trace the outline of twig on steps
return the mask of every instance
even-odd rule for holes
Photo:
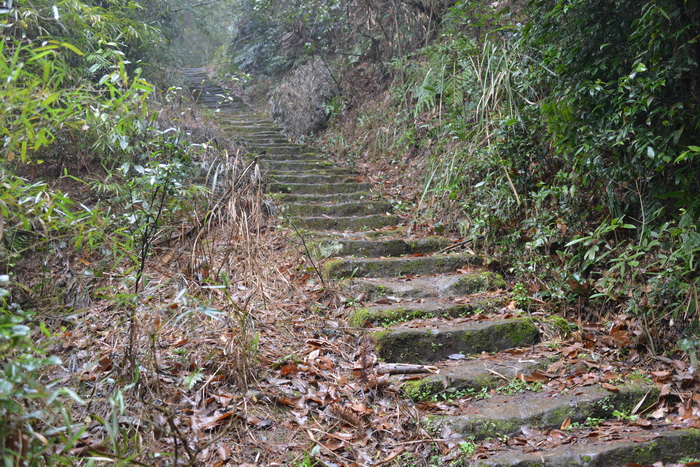
[[[435,366],[414,364],[388,363],[383,364],[379,364],[376,369],[376,373],[380,375],[385,374],[407,374],[430,373],[436,374],[439,373],[439,368]]]

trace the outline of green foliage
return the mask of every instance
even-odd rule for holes
[[[64,126],[79,128],[83,114],[80,102],[81,93],[77,90],[67,88],[63,85],[69,70],[64,58],[65,53],[76,53],[58,42],[42,46],[25,45],[18,41],[8,40],[0,42],[0,81],[6,83],[0,90],[0,99],[3,108],[0,117],[1,133],[4,139],[3,154],[4,158],[11,161],[17,156],[24,162],[28,159],[28,151],[37,151],[53,142]]]
[[[144,133],[147,117],[145,102],[153,87],[140,77],[141,69],[133,67],[127,51],[133,54],[141,44],[154,41],[157,36],[153,28],[129,18],[141,7],[130,1],[126,9],[94,7],[74,1],[51,5],[39,4],[30,8],[11,10],[0,22],[7,34],[0,43],[0,81],[5,83],[0,91],[0,133],[3,138],[2,159],[10,162],[17,159],[26,164],[29,159],[41,163],[43,157],[62,152],[59,148],[71,148],[73,153],[93,149],[112,154],[134,149],[136,136]],[[42,16],[50,11],[53,21]]]
[[[585,1],[547,1],[532,1],[533,16],[539,20],[529,23],[526,30],[528,43],[539,52],[541,63],[536,74],[549,89],[541,107],[556,150],[565,155],[575,171],[584,177],[583,184],[608,190],[610,214],[617,217],[626,211],[648,221],[663,214],[674,214],[680,206],[697,218],[699,205],[696,197],[687,195],[698,190],[698,161],[691,146],[698,141],[700,122],[696,90],[699,84],[698,71],[697,37],[700,32],[700,8],[693,2],[615,0],[597,6]]]
[[[417,154],[426,156],[424,188],[416,211],[461,231],[479,249],[502,256],[507,269],[523,283],[534,284],[532,298],[594,302],[600,310],[628,311],[643,321],[652,348],[666,338],[660,330],[670,323],[689,338],[698,332],[691,324],[697,316],[696,301],[699,276],[697,271],[700,168],[698,93],[698,38],[700,34],[700,9],[692,2],[616,0],[600,5],[580,0],[531,0],[520,11],[500,10],[467,0],[455,4],[441,22],[441,40],[392,59],[392,103],[386,109],[374,108],[357,118],[361,137],[354,153],[370,150],[400,165],[402,152],[407,160]],[[387,132],[376,128],[378,121],[390,121]]]
[[[0,376],[0,437],[3,441],[2,460],[5,465],[18,465],[20,461],[30,459],[36,461],[52,456],[57,448],[69,450],[85,430],[84,425],[71,422],[70,413],[66,409],[72,401],[79,404],[85,403],[72,389],[53,383],[47,384],[46,379],[41,377],[43,371],[62,362],[57,357],[49,356],[34,344],[36,331],[29,326],[34,314],[21,310],[17,304],[9,302],[11,282],[8,275],[0,275],[0,358],[2,369]],[[43,322],[40,328],[45,334],[50,335]]]
[[[618,420],[627,421],[635,421],[639,418],[638,415],[634,415],[629,413],[629,411],[623,411],[615,410],[612,412],[612,416],[617,418]]]
[[[512,395],[517,393],[526,391],[535,392],[541,392],[543,388],[543,382],[526,382],[519,379],[513,379],[505,386],[500,387],[495,390],[500,394]]]
[[[473,437],[471,437],[466,439],[458,444],[458,448],[462,454],[466,457],[470,457],[476,452],[477,446]]]

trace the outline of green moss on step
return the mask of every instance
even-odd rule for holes
[[[314,241],[313,246],[317,252],[317,258],[326,258],[330,257],[337,256],[343,251],[343,242],[336,240],[331,241],[315,242]]]
[[[565,319],[559,316],[551,316],[542,322],[544,334],[547,335],[552,335],[561,338],[565,338],[570,337],[572,333],[572,329],[570,323]]]
[[[518,343],[528,343],[532,341],[533,329],[537,334],[536,327],[538,320],[534,318],[529,317],[515,321],[508,331],[508,335],[513,342]]]
[[[344,260],[340,259],[330,259],[324,263],[322,271],[324,278],[332,278],[334,271],[343,265]]]
[[[450,288],[454,294],[464,295],[481,292],[494,289],[505,288],[505,281],[501,276],[495,273],[486,271],[475,274],[471,274],[463,276],[454,284]]]
[[[411,253],[430,253],[435,252],[449,245],[450,241],[444,237],[434,236],[430,237],[408,240],[407,240]]]
[[[401,391],[404,396],[412,400],[417,402],[426,400],[444,390],[444,385],[439,381],[424,379],[417,380],[407,381],[401,385]]]
[[[349,314],[347,318],[348,324],[353,327],[364,327],[368,321],[370,321],[371,314],[369,308],[363,308],[355,307]]]
[[[527,319],[513,319],[499,322],[478,324],[462,329],[457,328],[444,331],[407,328],[400,328],[376,335],[378,355],[388,360],[400,362],[420,363],[441,360],[454,353],[470,353],[493,352],[509,348],[532,344],[538,340],[538,332],[533,320]]]

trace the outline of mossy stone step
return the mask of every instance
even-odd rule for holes
[[[246,108],[242,108],[238,110],[233,110],[224,112],[217,109],[212,117],[217,121],[223,123],[241,121],[249,121],[254,122],[263,121],[273,123],[263,112],[259,112],[248,107]]]
[[[552,358],[525,359],[505,353],[500,353],[488,358],[483,357],[466,360],[445,362],[437,374],[432,374],[423,378],[404,382],[400,387],[403,395],[415,401],[423,401],[435,397],[439,400],[445,400],[458,397],[466,391],[478,392],[484,389],[491,389],[505,386],[508,382],[504,378],[513,381],[519,373],[527,375],[538,369],[544,368],[552,362]]]
[[[307,151],[301,146],[285,144],[276,145],[272,144],[268,145],[264,145],[255,143],[248,143],[245,148],[250,152],[259,154],[280,155],[302,154]]]
[[[476,269],[464,274],[446,274],[427,276],[413,277],[409,280],[386,277],[347,279],[341,282],[341,290],[345,293],[364,301],[373,301],[383,297],[393,297],[401,299],[414,299],[459,297],[489,291],[494,291],[505,288],[505,281],[501,276],[493,272]]]
[[[262,123],[254,124],[256,123],[246,124],[230,124],[222,125],[222,131],[227,132],[232,132],[237,134],[246,135],[254,135],[256,132],[265,131],[265,132],[270,131],[281,132],[281,128],[271,123]]]
[[[396,225],[400,219],[394,215],[375,214],[373,215],[341,217],[290,217],[289,220],[295,224],[295,226],[315,231],[356,231],[366,229],[380,229],[384,227]]]
[[[236,111],[243,111],[248,109],[245,104],[241,102],[234,102],[229,100],[225,97],[218,98],[209,96],[204,97],[197,98],[197,103],[204,106],[209,108],[222,109],[228,109]]]
[[[589,418],[611,419],[614,411],[630,413],[643,398],[651,404],[657,399],[659,391],[656,385],[640,380],[619,385],[616,392],[607,390],[600,386],[591,386],[576,388],[561,393],[524,391],[511,395],[498,395],[487,399],[477,400],[463,406],[463,414],[440,417],[436,416],[432,421],[442,423],[465,437],[474,437],[478,439],[495,435],[512,436],[521,432],[521,427],[526,426],[532,428],[559,428],[568,417],[572,423],[583,423]]]
[[[532,345],[540,339],[535,319],[527,318],[512,318],[477,322],[473,321],[456,324],[446,324],[438,326],[427,326],[419,328],[400,326],[371,333],[375,340],[378,356],[388,362],[411,363],[419,363],[434,362],[447,359],[452,354],[471,354],[485,352],[496,352],[512,348]]]
[[[262,116],[258,116],[253,112],[249,112],[247,115],[243,115],[239,118],[230,118],[226,119],[226,122],[221,125],[222,127],[231,126],[252,126],[260,124],[278,126],[274,121],[266,117]]]
[[[338,167],[331,163],[320,160],[314,157],[309,157],[305,159],[296,159],[292,160],[288,159],[276,159],[263,156],[260,159],[261,163],[270,170],[290,173],[295,172],[297,173],[307,171],[311,171],[315,172],[320,170],[331,171],[335,171],[339,173],[353,173],[352,171]]]
[[[219,117],[224,114],[231,115],[236,115],[241,113],[245,113],[249,110],[244,104],[240,103],[234,103],[223,99],[217,102],[213,99],[198,99],[197,103],[207,108],[212,109],[217,113]]]
[[[289,143],[289,142],[279,131],[269,130],[262,130],[251,134],[248,136],[252,139],[257,138],[280,138],[284,140],[284,142]],[[221,128],[227,128],[227,125],[223,124]]]
[[[343,193],[364,192],[368,191],[372,186],[368,183],[332,183],[311,185],[307,184],[291,183],[282,183],[272,182],[267,185],[268,192],[279,193],[308,194],[319,194],[323,195]]]
[[[232,118],[228,117],[221,123],[220,127],[225,130],[227,129],[236,130],[242,129],[245,130],[256,130],[257,133],[267,135],[273,135],[277,136],[282,134],[281,128],[271,120],[263,119],[258,119],[250,117],[240,120],[236,120]]]
[[[279,203],[311,203],[316,202],[324,204],[334,203],[332,202],[340,203],[358,200],[371,200],[378,199],[378,195],[365,191],[354,191],[356,192],[323,194],[309,193],[304,194],[294,193],[268,193],[268,196]]]
[[[310,248],[315,259],[324,259],[329,257],[342,256],[375,257],[389,257],[416,254],[434,253],[446,247],[451,243],[448,239],[441,237],[426,237],[428,238],[411,239],[395,238],[382,240],[350,239],[335,238],[331,239],[322,239],[312,243]],[[387,203],[390,210],[392,204]]]
[[[247,146],[261,150],[261,152],[267,152],[281,154],[288,152],[293,153],[297,153],[310,152],[304,146],[295,144],[285,140],[278,142],[271,142],[267,143],[262,141],[256,136],[246,136],[245,141]]]
[[[255,135],[250,135],[245,138],[248,145],[253,144],[259,145],[274,146],[278,145],[281,146],[285,146],[290,143],[288,140],[280,135],[274,136],[262,136],[257,134]]]
[[[257,135],[257,130],[253,129],[239,128],[232,128],[223,128],[222,131],[225,134],[230,136],[239,137],[244,139],[244,141],[249,138],[253,138]]]
[[[262,160],[273,162],[278,162],[276,161],[285,162],[296,162],[303,163],[307,162],[311,163],[316,162],[326,162],[319,154],[311,152],[305,152],[297,154],[276,154],[264,153],[262,154],[254,153]]]
[[[227,105],[235,106],[242,109],[247,107],[244,102],[235,96],[227,95],[225,90],[218,90],[206,91],[203,93],[198,95],[197,102],[206,105],[212,105],[216,106]]]
[[[215,102],[208,102],[199,100],[198,104],[203,106],[209,109],[213,109],[217,113],[220,118],[223,114],[230,115],[237,114],[241,112],[245,112],[247,109],[239,105],[225,101]]]
[[[331,278],[358,277],[393,277],[405,275],[417,276],[421,275],[440,274],[453,272],[471,265],[483,263],[483,258],[475,255],[465,254],[449,254],[447,255],[439,255],[416,257],[384,258],[350,258],[329,260],[324,264],[323,271],[326,277]]]
[[[483,311],[499,307],[504,304],[505,298],[496,296],[487,298],[479,294],[462,303],[444,300],[435,299],[418,302],[404,302],[393,304],[385,304],[362,307],[358,306],[353,308],[349,313],[347,319],[349,324],[356,327],[373,326],[385,326],[417,319],[440,318],[453,318],[471,315]]]
[[[476,466],[501,467],[528,467],[532,466],[553,467],[569,467],[573,466],[604,467],[629,465],[651,465],[660,462],[668,464],[677,462],[685,458],[700,458],[700,430],[691,428],[687,429],[675,430],[664,427],[655,427],[644,433],[634,432],[629,433],[623,432],[617,433],[614,439],[600,440],[579,439],[578,444],[567,444],[541,451],[527,452],[514,450],[498,453],[487,459],[481,459],[469,464]]]
[[[346,174],[303,173],[293,174],[285,174],[273,173],[267,175],[271,180],[282,183],[299,183],[314,184],[337,183],[344,183],[357,182],[357,178]],[[390,206],[388,210],[392,210]]]
[[[384,214],[391,211],[392,207],[391,203],[384,201],[356,201],[336,204],[287,204],[280,207],[280,212],[290,216],[305,217],[319,217],[326,216],[337,217],[364,216],[376,214]]]
[[[259,160],[260,164],[266,169],[265,171],[268,176],[273,177],[278,175],[283,176],[303,176],[311,174],[325,175],[348,176],[357,177],[356,173],[348,169],[344,169],[333,166],[320,166],[316,169],[300,170],[280,170],[271,168],[267,161]]]

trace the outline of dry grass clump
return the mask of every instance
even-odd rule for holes
[[[185,105],[164,102],[160,112],[159,127],[184,130],[197,143],[193,148],[195,190],[185,210],[173,211],[174,215],[143,217],[154,226],[143,241],[137,237],[133,253],[126,251],[113,268],[99,268],[99,257],[58,247],[65,239],[48,239],[51,248],[28,251],[19,259],[12,282],[25,286],[12,297],[28,307],[43,309],[39,316],[52,334],[42,336],[36,344],[65,362],[43,376],[44,380],[71,389],[77,402],[65,413],[81,432],[61,455],[157,463],[162,455],[168,464],[199,462],[226,425],[226,435],[232,437],[241,421],[245,426],[247,390],[257,380],[260,336],[265,332],[258,327],[278,299],[291,296],[292,284],[280,269],[279,258],[271,258],[281,241],[278,233],[267,229],[267,220],[262,210],[262,181],[258,165],[243,160],[240,151],[208,120]],[[97,206],[92,197],[105,205],[105,173],[101,169],[95,182],[64,177],[60,181],[61,189],[74,199],[83,200],[86,208]],[[104,231],[104,248],[118,248],[107,243],[124,241]],[[110,209],[119,209],[119,204],[112,202]]]
[[[309,134],[319,130],[324,125],[328,118],[328,114],[323,105],[337,93],[337,87],[330,72],[324,62],[318,58],[297,68],[288,76],[281,83],[272,94],[269,104],[272,117],[283,126],[288,133],[297,136]]]

